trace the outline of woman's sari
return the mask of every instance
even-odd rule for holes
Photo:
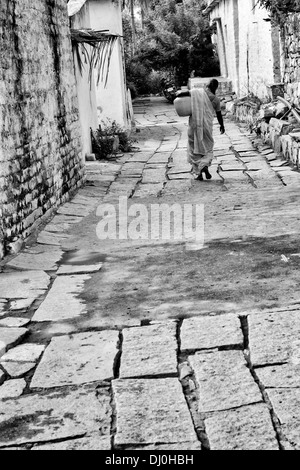
[[[205,90],[201,88],[196,88],[191,90],[192,110],[192,114],[189,119],[188,136],[188,161],[192,166],[192,171],[195,175],[199,175],[205,166],[209,167],[213,159],[213,148],[214,144],[213,133],[214,108]]]

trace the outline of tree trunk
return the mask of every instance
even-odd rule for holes
[[[135,23],[134,6],[134,0],[130,0],[131,21],[132,25],[132,55],[133,55],[136,49],[136,32]]]

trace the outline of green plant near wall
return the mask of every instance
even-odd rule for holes
[[[288,14],[293,13],[300,12],[300,5],[299,0],[257,0],[257,4],[258,4],[265,8],[270,12],[272,20],[274,23],[284,28]]]

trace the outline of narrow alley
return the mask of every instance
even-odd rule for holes
[[[300,174],[276,156],[273,150],[233,121],[225,120],[225,135],[220,135],[217,120],[214,127],[215,149],[211,180],[193,180],[186,157],[187,139],[187,118],[178,117],[173,106],[161,97],[137,99],[134,104],[135,123],[134,150],[109,161],[87,162],[87,181],[72,200],[63,204],[17,255],[7,257],[0,264],[0,449],[41,450],[194,450],[300,450],[300,420],[297,413],[300,391],[299,373],[300,295],[298,288],[300,280],[299,201]],[[204,209],[204,240],[198,243],[189,239],[168,239],[150,237],[151,227],[147,237],[118,236],[124,223],[119,204],[129,210],[150,213],[153,205],[199,206]],[[111,234],[101,240],[101,215],[113,208],[119,209],[118,231],[114,226],[114,213],[106,220]]]

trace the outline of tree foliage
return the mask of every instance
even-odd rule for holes
[[[257,0],[257,3],[268,10],[270,12],[273,22],[281,26],[284,26],[287,17],[289,13],[300,12],[300,4],[299,0]]]
[[[127,53],[127,69],[130,77],[134,68],[144,68],[148,75],[155,71],[163,75],[169,75],[175,81],[178,86],[186,84],[192,71],[198,76],[209,76],[220,75],[219,65],[211,39],[212,30],[207,18],[202,14],[207,2],[199,0],[185,0],[179,4],[178,0],[152,0],[143,20],[143,27],[137,31],[137,50],[129,62]],[[129,20],[124,19],[124,30],[128,32]],[[127,42],[125,37],[125,47]]]

